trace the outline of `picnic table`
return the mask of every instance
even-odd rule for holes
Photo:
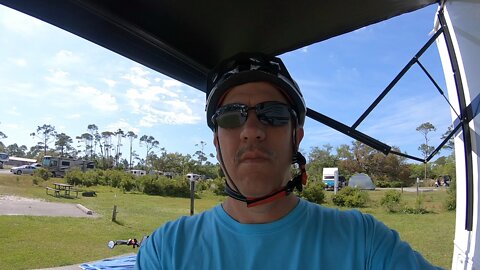
[[[70,193],[73,191],[74,192],[76,192],[76,196],[78,197],[78,190],[74,190],[73,188],[74,186],[69,184],[59,183],[53,183],[54,187],[55,188],[47,187],[46,188],[47,195],[49,190],[55,191],[54,192],[55,196],[59,197],[62,192],[65,197],[70,197]]]

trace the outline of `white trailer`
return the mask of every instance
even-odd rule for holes
[[[335,168],[323,168],[323,171],[322,180],[325,186],[325,189],[330,190],[334,190],[335,192],[338,190],[339,182],[339,175],[338,168],[334,167]]]

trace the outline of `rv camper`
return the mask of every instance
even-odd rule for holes
[[[339,177],[338,168],[323,168],[323,173],[322,180],[325,186],[325,189],[330,190],[334,190],[338,185]]]
[[[53,177],[64,177],[66,172],[70,169],[74,168],[78,168],[83,171],[85,171],[88,169],[94,169],[96,164],[92,161],[77,159],[65,157],[59,157],[45,156],[42,160],[42,166],[51,172]]]
[[[9,161],[9,155],[6,153],[0,153],[0,169],[3,169],[4,162],[5,163]]]
[[[322,180],[324,184],[326,190],[335,190],[335,191],[340,189],[346,185],[346,181],[345,177],[339,174],[339,172],[338,168],[323,168],[323,173]]]

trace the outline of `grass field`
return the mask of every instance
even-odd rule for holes
[[[0,240],[3,244],[0,248],[0,269],[26,269],[62,266],[91,261],[134,251],[129,247],[118,247],[112,250],[107,248],[107,241],[117,239],[140,238],[151,233],[154,229],[165,222],[190,213],[190,200],[131,193],[126,194],[117,189],[108,187],[92,187],[87,189],[96,191],[98,197],[58,198],[45,194],[45,186],[61,179],[50,180],[33,186],[31,176],[0,175],[0,195],[14,195],[33,198],[40,198],[49,201],[79,203],[101,215],[99,218],[40,217],[28,216],[0,216]],[[453,248],[455,213],[445,211],[442,206],[447,193],[443,190],[424,194],[424,206],[432,213],[422,215],[406,214],[388,214],[378,205],[385,191],[369,191],[371,200],[370,207],[359,209],[363,212],[372,214],[389,226],[399,232],[402,238],[407,241],[433,263],[446,269],[450,268]],[[195,201],[195,213],[201,212],[221,202],[223,198],[209,194],[205,194]],[[416,194],[405,192],[403,196],[408,205],[414,206]],[[117,222],[111,222],[113,205],[118,207]],[[334,207],[330,202],[325,206]],[[327,192],[328,202],[331,193]]]

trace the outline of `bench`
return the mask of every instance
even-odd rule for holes
[[[57,197],[61,196],[60,195],[60,190],[49,187],[46,187],[46,194],[50,194],[48,192],[49,190],[54,191],[54,195]]]
[[[75,192],[76,194],[76,198],[78,198],[78,196],[79,190],[75,189],[71,189],[70,192]]]

